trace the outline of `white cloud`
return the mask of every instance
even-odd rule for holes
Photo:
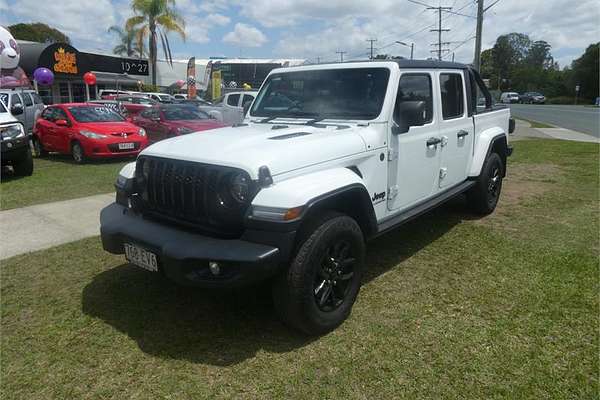
[[[11,12],[22,22],[42,22],[58,29],[71,38],[83,40],[102,46],[106,43],[108,27],[115,24],[116,19],[113,13],[113,6],[109,0],[86,0],[58,2],[47,1],[41,4],[39,0],[20,0],[10,5]]]
[[[336,51],[347,51],[345,58],[365,58],[367,54],[367,39],[374,38],[379,39],[375,44],[380,53],[409,56],[410,49],[393,43],[397,40],[415,44],[415,58],[427,58],[433,56],[431,44],[437,42],[437,34],[429,31],[437,26],[437,14],[419,5],[405,1],[381,0],[368,2],[355,0],[330,0],[326,2],[311,0],[256,0],[252,2],[240,2],[241,13],[267,27],[288,27],[277,43],[276,52],[281,55],[327,60],[339,59]],[[568,0],[502,0],[486,13],[483,31],[483,49],[491,47],[499,35],[514,32],[527,33],[532,40],[546,40],[552,47],[552,52],[563,67],[582,53],[587,45],[598,40],[599,7],[596,0],[582,0],[575,2]],[[472,62],[474,48],[475,18],[445,14],[443,26],[452,30],[443,34],[442,40],[452,42],[446,46],[450,51],[445,58],[450,59],[454,51],[456,61]],[[442,0],[441,6],[454,5],[454,11],[473,16],[477,10],[473,0]],[[435,5],[439,2],[423,1]],[[308,27],[315,28],[306,33]]]
[[[234,28],[234,30],[226,34],[223,38],[223,42],[233,44],[237,46],[244,47],[259,47],[268,41],[267,37],[257,28],[243,23],[237,23]]]
[[[224,26],[230,23],[231,19],[227,16],[221,14],[215,13],[206,16],[205,20],[208,23],[220,26]]]
[[[208,0],[200,3],[199,8],[201,10],[208,13],[211,13],[225,10],[229,8],[231,2],[227,0]]]

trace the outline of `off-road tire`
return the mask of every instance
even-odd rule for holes
[[[302,237],[299,246],[290,266],[274,280],[272,290],[275,308],[281,319],[288,325],[309,335],[319,335],[324,334],[338,327],[349,315],[360,288],[364,267],[365,244],[362,232],[356,221],[350,217],[342,214],[329,212],[312,221],[311,228]],[[340,290],[345,293],[341,300],[334,294],[331,302],[340,304],[325,312],[318,303],[315,282],[322,279],[322,264],[324,259],[329,260],[329,250],[338,243],[349,243],[349,259],[355,260],[352,265],[352,277],[341,283],[335,289],[334,284],[330,285],[331,291]]]
[[[494,211],[498,202],[500,196],[505,167],[500,156],[496,153],[490,153],[486,159],[482,168],[481,173],[476,182],[476,185],[470,189],[467,195],[469,209],[480,215],[488,215]]]
[[[33,159],[31,151],[28,147],[24,158],[17,163],[13,163],[13,168],[15,175],[22,176],[32,176],[34,167],[33,163]]]

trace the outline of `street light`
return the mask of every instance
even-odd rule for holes
[[[409,45],[404,42],[400,41],[396,41],[395,43],[411,48],[411,54],[410,58],[411,60],[413,59],[414,51],[414,43],[412,43]]]

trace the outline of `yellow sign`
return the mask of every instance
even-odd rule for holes
[[[54,54],[54,57],[56,62],[54,65],[54,71],[59,73],[76,74],[78,73],[76,56],[75,53],[65,52],[64,48],[60,47]]]
[[[212,100],[215,100],[221,97],[221,71],[214,71],[212,74],[212,83],[211,81],[212,89]]]

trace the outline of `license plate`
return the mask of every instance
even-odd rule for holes
[[[131,244],[124,244],[125,252],[126,259],[131,263],[147,270],[155,272],[158,271],[157,259],[156,255],[138,246]]]
[[[119,143],[118,146],[119,150],[135,149],[134,148],[134,143]]]

